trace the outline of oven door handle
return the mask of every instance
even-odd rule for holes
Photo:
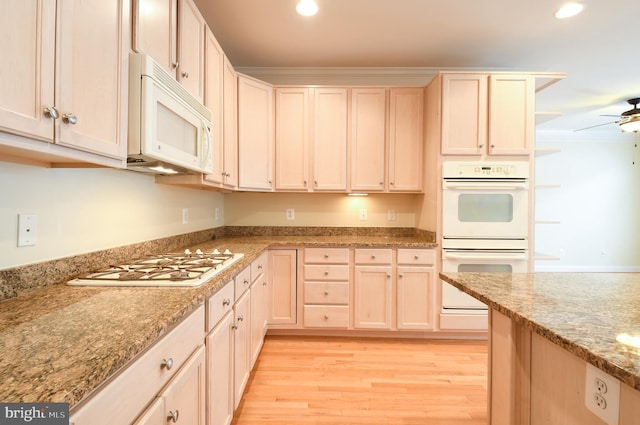
[[[458,259],[463,260],[467,259],[480,260],[527,260],[527,254],[496,254],[480,255],[472,253],[448,253],[444,252],[443,255],[443,259]]]
[[[452,182],[448,182],[444,181],[443,189],[466,190],[527,190],[527,184],[525,183],[517,184],[519,183],[509,183],[504,185],[496,183],[491,184],[487,183],[483,184],[463,183]]]

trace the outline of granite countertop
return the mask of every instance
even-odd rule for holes
[[[338,246],[433,248],[436,244],[410,237],[358,236],[269,236],[265,237],[226,237],[205,242],[188,248],[208,250],[228,248],[235,252],[244,253],[244,257],[202,286],[189,288],[97,287],[74,287],[58,284],[0,302],[0,402],[68,402],[71,408],[112,375],[165,334],[267,249],[271,247]]]
[[[441,278],[526,327],[636,389],[640,391],[640,349],[631,348],[616,341],[616,336],[621,333],[640,336],[640,273],[534,273],[530,274],[482,273],[440,273]]]

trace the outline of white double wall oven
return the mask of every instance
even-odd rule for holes
[[[529,192],[529,164],[525,162],[488,162],[450,161],[442,163],[442,224],[443,228],[442,251],[442,272],[528,272]],[[487,306],[447,283],[442,281],[442,314],[487,315]]]

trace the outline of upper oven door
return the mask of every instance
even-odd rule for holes
[[[480,238],[503,239],[517,239],[526,238],[528,234],[528,185],[526,179],[443,179],[443,237],[448,238]]]

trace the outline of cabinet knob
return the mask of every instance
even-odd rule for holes
[[[318,184],[318,181],[314,181],[314,184],[317,188]]]
[[[495,144],[491,144],[490,147],[492,149],[494,149],[496,147]]]
[[[64,114],[62,115],[62,119],[64,123],[74,125],[76,124],[78,120],[76,115],[72,113],[67,113],[69,114]]]
[[[392,277],[391,276],[390,274],[387,274],[387,277],[388,279]]]
[[[168,415],[167,416],[167,420],[168,422],[171,421],[175,423],[178,421],[179,415],[179,410],[176,409],[175,411],[170,411]]]
[[[238,316],[237,320],[239,321],[237,322],[242,322],[244,319],[243,315],[239,315],[241,316]]]
[[[43,113],[46,118],[50,118],[55,119],[59,118],[59,114],[58,110],[55,107],[51,106],[53,107],[48,107],[44,108]]]
[[[324,273],[325,276],[329,275],[329,273],[330,272],[326,271]]]
[[[399,274],[399,277],[402,278],[403,278],[403,274]]]
[[[384,186],[384,182],[382,181],[380,181],[379,184],[380,186]]]
[[[418,254],[417,256],[416,254],[414,257],[415,260],[418,260],[419,258]]]
[[[248,283],[250,282],[246,279],[244,279],[243,283],[246,285],[250,284]]]
[[[239,326],[237,323],[233,323],[231,326],[231,327],[233,330],[237,330]]]
[[[324,295],[326,296],[330,293],[328,291],[324,291]]]
[[[228,299],[224,299],[222,304],[224,305],[222,306],[226,306],[230,305],[230,299],[226,298]]]
[[[260,263],[257,267],[260,271],[263,267]]]
[[[182,74],[183,78],[187,78],[189,77],[189,73],[187,72],[182,72]]]
[[[172,63],[172,67],[175,69],[179,66],[179,62],[177,61]]]
[[[327,255],[326,253],[324,256],[325,259],[328,259],[329,257],[328,253]]]
[[[163,359],[163,360],[161,364],[161,368],[165,368],[168,370],[170,370],[173,366],[173,359],[171,358],[167,358],[169,359]]]
[[[324,317],[325,320],[328,320],[329,316],[325,314]]]
[[[390,185],[394,186],[392,185],[394,185],[396,184],[392,181],[391,180]]]
[[[484,148],[484,144],[480,144],[478,147],[481,149]]]
[[[267,282],[265,280],[262,285],[265,286],[267,286]]]
[[[371,259],[374,260],[375,260],[376,256],[375,258],[375,255],[371,255]]]

